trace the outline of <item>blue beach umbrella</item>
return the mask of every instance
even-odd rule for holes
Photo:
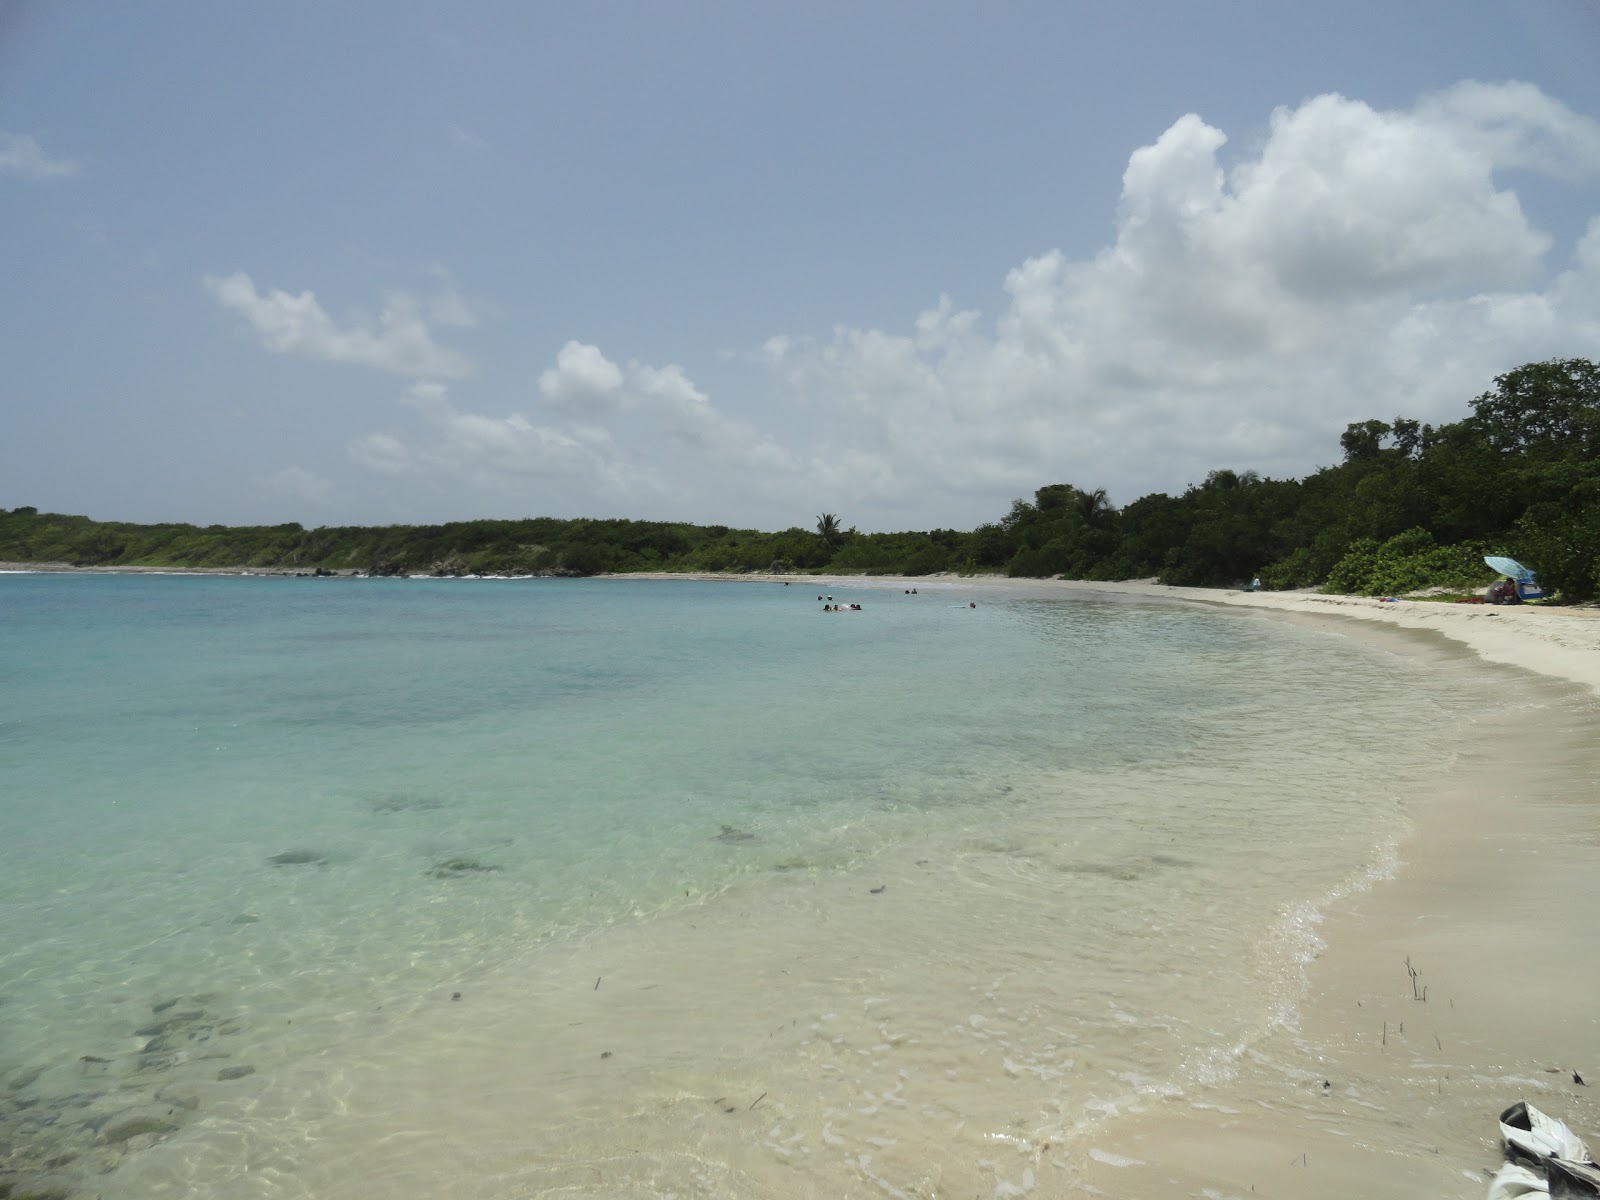
[[[1492,569],[1515,582],[1519,597],[1524,600],[1543,599],[1545,594],[1540,586],[1536,581],[1534,572],[1513,559],[1501,556],[1485,556],[1484,561]]]

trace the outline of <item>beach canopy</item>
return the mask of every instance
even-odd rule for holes
[[[1485,556],[1484,561],[1489,567],[1497,572],[1518,582],[1532,582],[1534,578],[1534,572],[1513,559],[1500,556]]]
[[[1533,571],[1513,559],[1501,556],[1485,556],[1484,561],[1491,568],[1514,581],[1518,598],[1525,602],[1543,600],[1547,598],[1545,592],[1537,582]]]

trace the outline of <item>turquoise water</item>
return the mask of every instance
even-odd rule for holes
[[[365,580],[20,574],[0,577],[0,1073],[18,1169],[122,1173],[154,1146],[170,1154],[229,1114],[231,1136],[270,1120],[241,1114],[283,1074],[335,1060],[354,1039],[418,1041],[410,1026],[451,992],[491,989],[576,945],[619,945],[647,930],[658,953],[692,959],[692,929],[752,912],[750,936],[769,940],[786,904],[869,871],[903,889],[929,868],[947,872],[920,915],[954,948],[953,924],[995,908],[980,947],[1054,939],[1069,921],[1083,1028],[1113,1028],[1126,1012],[1161,1011],[1165,1054],[1193,1075],[1291,1003],[1303,936],[1292,914],[1375,870],[1403,821],[1405,792],[1445,766],[1470,716],[1462,688],[1432,665],[1340,637],[1232,612],[1106,598],[1038,599],[958,583],[833,589],[864,611],[824,615],[813,584],[614,580]],[[1188,1012],[1159,978],[1245,962],[1239,988]],[[958,986],[978,950],[924,955],[928,978],[894,983],[912,991]],[[1125,1087],[1175,1086],[1131,1044],[1102,1052]],[[206,1194],[218,1180],[167,1176],[162,1194]],[[121,1137],[118,1119],[166,1104],[156,1125]],[[173,1102],[175,1085],[203,1076],[206,1086]],[[1108,1104],[1101,1083],[1081,1103]]]

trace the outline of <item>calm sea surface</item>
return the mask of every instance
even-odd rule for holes
[[[814,586],[621,580],[341,580],[0,575],[0,1142],[14,1147],[8,1169],[129,1196],[668,1195],[1021,1194],[1040,1144],[1084,1137],[1142,1097],[1177,1094],[1226,1074],[1253,1039],[1292,1015],[1317,907],[1383,872],[1409,796],[1446,768],[1484,697],[1447,666],[1259,616],[1114,598],[1022,599],[955,582],[834,589],[864,611],[824,615]]]

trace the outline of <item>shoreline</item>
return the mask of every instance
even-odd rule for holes
[[[931,575],[921,576],[688,572],[606,573],[586,578],[620,580],[680,580],[702,582],[784,584],[879,591],[912,588],[996,598],[1060,599],[1084,593],[1240,607],[1313,618],[1344,618],[1409,630],[1426,630],[1463,645],[1487,662],[1512,666],[1582,686],[1600,696],[1600,607],[1489,606],[1448,604],[1403,597],[1396,601],[1309,591],[1244,592],[1233,589],[1171,586],[1149,581],[1090,581],[979,576]],[[171,575],[289,578],[313,578],[315,573],[287,568],[110,566],[79,566],[58,562],[3,562],[0,573]],[[322,578],[366,578],[362,572],[342,570],[327,572]],[[543,576],[473,577],[458,578],[535,579]]]
[[[1072,1195],[1137,1195],[1159,1200],[1252,1195],[1314,1200],[1482,1197],[1502,1160],[1496,1117],[1516,1099],[1530,1100],[1593,1144],[1600,1131],[1600,1063],[1600,1023],[1587,1000],[1600,986],[1588,916],[1600,907],[1600,854],[1591,781],[1600,775],[1593,702],[1600,693],[1600,613],[1591,608],[1494,607],[1307,593],[1255,593],[1132,582],[818,575],[787,578],[789,582],[867,592],[892,588],[977,599],[1064,599],[1087,594],[1251,609],[1265,619],[1298,621],[1407,653],[1460,655],[1494,692],[1526,689],[1539,698],[1530,711],[1485,717],[1481,741],[1429,793],[1407,798],[1412,823],[1392,870],[1336,899],[1307,897],[1319,949],[1308,964],[1294,1020],[1245,1051],[1237,1077],[1183,1098],[1154,1097],[1143,1112],[1128,1113],[1077,1169]],[[1304,1086],[1283,1089],[1285,1063]]]
[[[1488,663],[1511,666],[1581,686],[1600,696],[1600,608],[1574,607],[1461,605],[1402,598],[1395,602],[1375,598],[1305,591],[1248,593],[1237,590],[1170,586],[1148,581],[1105,582],[989,576],[932,576],[752,575],[636,573],[597,577],[617,579],[687,579],[705,582],[785,583],[869,590],[913,588],[943,592],[959,592],[973,598],[1065,599],[1074,595],[1095,594],[1228,606],[1316,619],[1341,618],[1405,630],[1425,630],[1462,645]]]
[[[1591,609],[1502,608],[1369,598],[998,577],[652,574],[610,577],[801,585],[854,593],[872,611],[871,594],[915,588],[932,598],[1048,600],[1090,595],[1247,608],[1263,619],[1301,622],[1412,654],[1470,656],[1487,693],[1537,697],[1526,712],[1498,711],[1481,726],[1484,737],[1435,787],[1406,798],[1410,825],[1394,871],[1336,898],[1306,897],[1320,950],[1306,966],[1295,1019],[1243,1051],[1236,1077],[1201,1086],[1183,1097],[1153,1096],[1056,1168],[1075,1185],[1062,1194],[1153,1197],[1277,1196],[1321,1200],[1357,1195],[1383,1200],[1422,1195],[1482,1198],[1501,1158],[1494,1118],[1515,1099],[1528,1099],[1592,1142],[1600,1133],[1600,1095],[1570,1080],[1572,1071],[1600,1085],[1600,1022],[1590,1011],[1600,975],[1590,952],[1600,870],[1592,781],[1600,772],[1593,703],[1600,690],[1600,614]],[[172,573],[241,575],[237,569]]]

